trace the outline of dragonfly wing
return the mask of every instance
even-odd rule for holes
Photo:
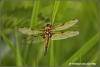
[[[43,37],[41,36],[28,36],[28,37],[22,40],[24,44],[25,43],[31,44],[32,42],[32,44],[37,43],[44,41]]]
[[[79,34],[79,32],[77,31],[67,31],[67,32],[55,33],[51,38],[51,40],[58,40],[65,39],[71,37],[72,37]]]
[[[35,30],[32,28],[22,27],[24,28],[19,28],[19,31],[23,33],[24,34],[32,35],[35,34],[43,33],[43,31],[39,30]]]
[[[78,22],[78,20],[76,19],[72,19],[74,20],[71,20],[67,22],[64,24],[54,27],[54,30],[52,31],[57,31],[66,29],[72,26]]]

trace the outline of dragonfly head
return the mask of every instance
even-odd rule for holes
[[[48,23],[47,24],[46,26],[48,27],[52,27],[52,24]]]

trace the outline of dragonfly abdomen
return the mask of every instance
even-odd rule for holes
[[[48,46],[45,46],[44,52],[44,56],[45,56],[48,50]]]
[[[50,39],[49,35],[46,35],[45,38],[46,41],[44,51],[44,56],[45,56],[48,50],[49,42],[49,37]]]

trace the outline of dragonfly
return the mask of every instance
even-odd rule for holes
[[[24,43],[28,43],[31,44],[29,43],[33,44],[38,43],[44,41],[45,41],[44,53],[44,57],[48,51],[48,48],[50,40],[59,40],[64,39],[75,36],[79,34],[79,32],[75,30],[66,31],[60,32],[61,30],[65,30],[71,27],[77,23],[79,21],[77,19],[73,19],[65,23],[55,26],[54,27],[51,23],[47,23],[45,28],[44,29],[40,28],[41,29],[36,29],[32,28],[24,27],[19,28],[19,30],[21,33],[31,35],[27,37],[22,40]]]

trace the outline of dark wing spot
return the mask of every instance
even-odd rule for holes
[[[60,26],[62,26],[66,23],[64,23]]]
[[[34,37],[36,37],[35,35]]]
[[[30,29],[33,30],[33,28]]]
[[[45,38],[45,35],[39,35],[44,38]]]
[[[65,32],[60,32],[63,33]]]
[[[52,35],[57,34],[55,32],[51,32],[53,33],[49,33]]]
[[[56,34],[57,33],[52,33],[52,35]]]
[[[74,20],[76,19],[71,19]]]
[[[26,39],[25,37],[24,39]]]
[[[74,30],[72,31],[76,31],[78,30]]]
[[[44,35],[39,35],[42,36]]]

